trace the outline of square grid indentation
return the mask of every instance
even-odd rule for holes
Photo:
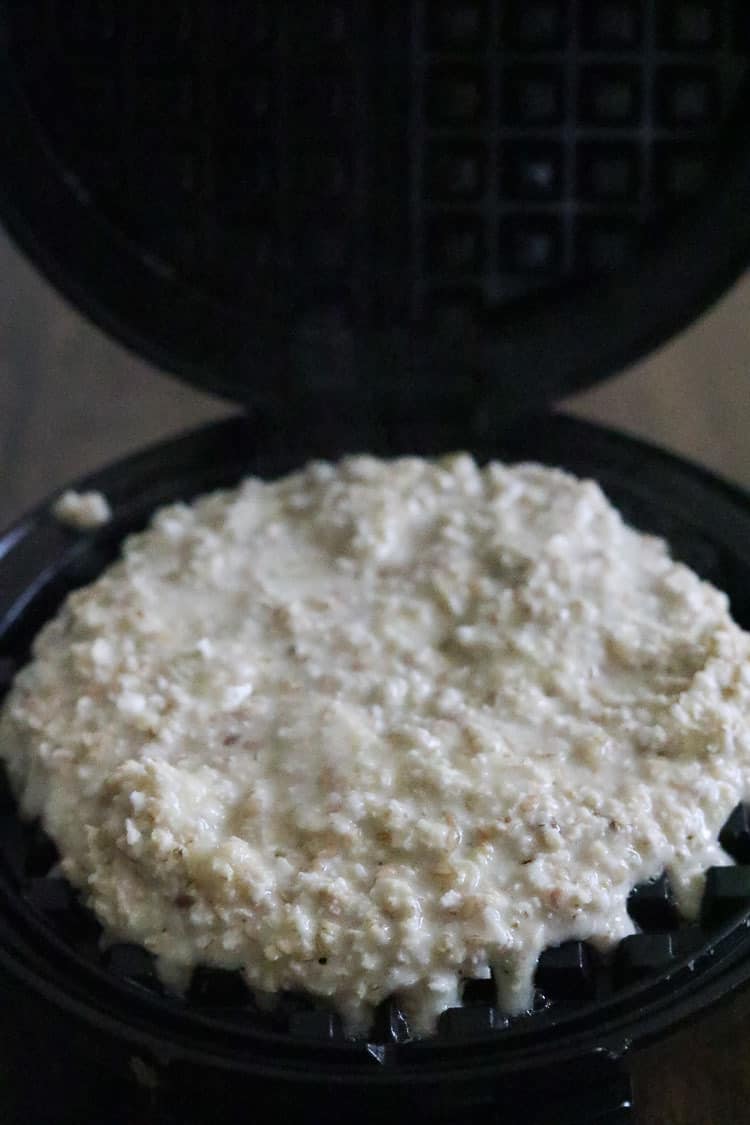
[[[301,7],[288,0],[255,0],[217,12],[192,0],[167,0],[150,8],[134,1],[90,0],[80,5],[62,0],[10,0],[11,51],[14,63],[25,78],[32,106],[99,209],[157,261],[220,298],[247,301],[248,291],[271,290],[275,271],[300,278],[306,269],[324,300],[346,301],[355,288],[362,294],[368,244],[352,230],[365,228],[366,188],[364,177],[369,142],[365,126],[369,5],[350,6],[337,0],[312,0]]]
[[[733,0],[550,0],[420,0],[415,28],[414,62],[423,80],[420,130],[429,154],[424,168],[418,169],[419,148],[412,148],[418,190],[413,194],[412,221],[417,232],[411,268],[418,285],[414,312],[455,303],[458,283],[471,301],[492,303],[567,276],[604,272],[624,266],[636,254],[645,224],[669,208],[687,203],[706,186],[712,170],[712,133],[724,118],[747,62],[737,35],[750,21]],[[471,253],[444,253],[451,216],[456,214],[456,246],[462,243],[460,232],[472,228]]]
[[[11,56],[34,110],[68,168],[101,212],[157,262],[221,300],[243,307],[288,284],[294,304],[353,302],[364,313],[407,309],[420,318],[434,295],[440,307],[460,308],[459,293],[494,304],[570,276],[618,267],[637,249],[645,222],[689,202],[709,183],[721,128],[750,60],[750,5],[744,0],[417,0],[410,5],[345,4],[340,0],[253,0],[220,13],[193,0],[164,0],[158,7],[112,0],[7,0]]]

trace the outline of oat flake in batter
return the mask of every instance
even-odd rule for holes
[[[750,791],[750,638],[731,621],[725,596],[670,559],[664,543],[629,530],[595,484],[535,465],[479,467],[464,455],[443,460],[350,458],[337,466],[319,463],[273,484],[250,479],[237,489],[157,512],[150,529],[127,540],[122,559],[91,586],[74,594],[36,642],[34,660],[18,677],[0,720],[0,747],[27,816],[40,816],[61,850],[63,870],[102,920],[109,938],[139,942],[155,953],[164,979],[181,988],[198,962],[241,969],[258,992],[301,988],[336,1005],[351,1032],[366,1030],[375,1003],[396,993],[419,1034],[433,1030],[439,1011],[458,1002],[461,978],[496,974],[500,1005],[512,1012],[528,1006],[535,963],[542,948],[574,937],[606,949],[632,930],[625,900],[634,883],[668,869],[686,915],[697,911],[706,866],[730,862],[715,839],[734,803]]]

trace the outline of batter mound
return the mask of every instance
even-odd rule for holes
[[[241,969],[257,992],[299,989],[332,1002],[353,1034],[366,1030],[377,1002],[397,994],[418,1034],[432,1031],[440,1011],[459,1002],[461,978],[496,975],[501,1007],[515,1013],[529,1005],[540,950],[567,939],[588,939],[605,950],[633,930],[625,904],[632,885],[667,868],[686,916],[697,912],[706,867],[731,862],[715,840],[729,811],[750,789],[750,639],[730,618],[726,597],[670,558],[665,543],[629,529],[595,484],[535,465],[478,467],[469,455],[440,460],[349,458],[336,465],[318,463],[273,484],[250,478],[237,489],[159,510],[148,530],[127,540],[120,560],[90,586],[73,594],[36,641],[33,662],[19,673],[0,719],[0,749],[26,816],[40,818],[60,849],[63,870],[104,924],[108,939],[138,942],[156,954],[163,979],[181,989],[198,963]]]

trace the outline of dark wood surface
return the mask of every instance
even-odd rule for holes
[[[164,377],[90,327],[55,294],[0,235],[0,525],[72,478],[159,438],[227,413],[227,405]],[[635,432],[686,455],[749,487],[750,481],[750,280],[744,281],[697,326],[634,369],[567,404],[575,413]],[[639,1109],[637,1125],[739,1125],[750,1120],[750,1002],[743,999],[638,1055],[633,1065]]]

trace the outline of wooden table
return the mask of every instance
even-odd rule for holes
[[[98,333],[51,291],[0,234],[0,525],[73,477],[174,432],[228,413],[227,404],[172,382]],[[629,430],[685,454],[750,488],[750,278],[695,327],[654,356],[600,388],[575,398],[565,405],[579,415]],[[746,1031],[750,1001],[742,1001],[641,1054],[634,1065],[640,1125],[739,1125],[750,1120],[750,1034]]]

